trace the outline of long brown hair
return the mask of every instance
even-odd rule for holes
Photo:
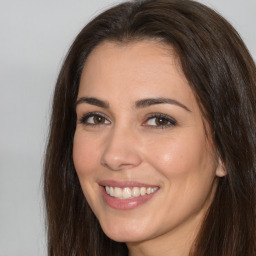
[[[179,57],[183,71],[193,90],[203,114],[211,128],[216,149],[225,167],[227,174],[224,178],[220,178],[215,197],[209,209],[193,247],[190,255],[203,256],[256,256],[255,232],[256,192],[256,73],[255,64],[238,34],[230,24],[216,12],[201,4],[188,0],[148,0],[127,2],[116,6],[101,14],[84,27],[76,38],[69,51],[60,72],[57,82],[54,95],[48,145],[46,150],[44,183],[48,230],[48,256],[78,256],[129,255],[125,244],[112,241],[102,231],[82,192],[74,166],[72,158],[73,138],[76,126],[76,115],[74,107],[77,96],[80,76],[87,57],[95,46],[106,40],[110,40],[122,43],[139,40],[156,39],[173,47]]]

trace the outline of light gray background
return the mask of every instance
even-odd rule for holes
[[[0,84],[1,88],[0,101],[0,243],[0,256],[46,256],[46,246],[44,230],[44,212],[42,204],[42,184],[41,177],[44,149],[47,131],[52,93],[58,72],[62,61],[68,49],[76,34],[80,31],[84,24],[101,11],[117,2],[113,0],[46,0],[42,1],[30,0],[12,0],[6,1],[0,0]],[[216,9],[234,25],[246,43],[256,61],[256,0],[200,0],[204,3]]]

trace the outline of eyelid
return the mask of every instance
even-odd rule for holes
[[[166,114],[160,113],[152,113],[150,114],[149,114],[146,120],[146,121],[143,122],[142,126],[146,126],[146,127],[158,129],[159,128],[165,128],[172,127],[177,125],[177,121],[172,117]],[[168,121],[171,124],[163,125],[148,125],[144,123],[148,122],[151,118],[152,119],[154,118],[162,118]]]
[[[86,119],[87,120],[91,117],[95,116],[99,116],[105,118],[110,124],[111,122],[108,116],[100,112],[88,112],[90,113],[83,114],[81,118],[78,119],[80,124],[91,126],[98,125],[98,126],[101,125],[105,125],[103,124],[90,124],[86,123]]]
[[[162,128],[167,128],[171,127],[176,126],[177,122],[174,118],[166,114],[160,113],[151,113],[147,115],[146,120],[141,125],[149,128],[153,128],[157,129]],[[80,124],[88,126],[96,126],[107,125],[111,124],[110,118],[106,115],[100,112],[88,112],[90,113],[83,114],[78,120]],[[94,116],[99,116],[105,119],[108,123],[90,123],[87,122],[90,117],[96,117]],[[167,124],[161,124],[157,125],[145,124],[151,119],[155,119],[153,118],[158,119],[156,118],[161,118],[167,121]]]

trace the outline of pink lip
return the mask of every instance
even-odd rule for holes
[[[119,181],[108,180],[104,180],[99,183],[101,190],[102,195],[104,200],[109,207],[119,210],[130,210],[135,208],[144,204],[149,200],[157,193],[159,189],[153,193],[151,194],[146,194],[146,195],[133,198],[129,199],[120,199],[112,197],[106,193],[105,186],[116,187],[122,188],[127,187],[158,187],[160,186],[146,184],[130,181],[126,182],[126,181],[119,182]]]

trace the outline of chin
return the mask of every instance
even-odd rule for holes
[[[106,235],[107,236],[111,239],[117,242],[132,243],[144,241],[148,239],[145,235],[146,234],[135,234],[131,232],[125,232],[121,231],[115,232],[109,231],[109,230],[105,232],[104,230],[103,230]]]
[[[129,221],[125,223],[123,222],[126,220],[121,220],[121,224],[120,221],[114,221],[110,223],[100,223],[104,233],[111,239],[117,242],[126,242],[124,243],[131,242],[138,242],[149,239],[151,237],[149,237],[151,232],[146,228],[142,225],[140,221]]]

